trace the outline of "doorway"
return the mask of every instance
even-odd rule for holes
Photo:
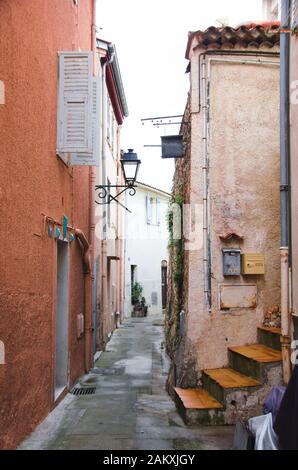
[[[137,281],[137,265],[131,265],[131,303],[133,303],[132,301],[134,290],[134,285]]]
[[[164,260],[161,263],[161,280],[162,298],[162,309],[165,309],[167,304],[167,262],[168,261]]]
[[[57,279],[56,312],[56,322],[55,327],[56,335],[55,358],[55,401],[68,384],[68,319],[69,313],[68,309],[69,299],[69,248],[67,243],[59,240],[57,242]]]

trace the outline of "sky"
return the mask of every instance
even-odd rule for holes
[[[160,136],[177,134],[180,126],[153,126],[151,122],[142,125],[141,119],[162,116],[179,115],[183,114],[189,87],[189,76],[185,72],[187,65],[185,54],[188,32],[206,28],[212,25],[220,26],[215,20],[227,19],[232,27],[242,22],[262,20],[262,0],[195,0],[97,0],[97,18],[98,36],[115,44],[130,115],[124,122],[121,137],[121,146],[124,150],[134,148],[142,162],[139,173],[138,180],[167,191],[171,191],[174,160],[161,160],[161,149],[157,147],[144,148],[144,145],[160,145]]]

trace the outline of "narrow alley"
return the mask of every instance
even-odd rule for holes
[[[164,351],[162,319],[156,315],[145,318],[128,318],[114,334],[106,350],[95,363],[95,367],[89,375],[85,376],[81,383],[82,388],[93,388],[94,393],[83,395],[68,394],[64,399],[30,436],[20,445],[19,449],[84,450],[208,450],[228,449],[232,447],[234,426],[186,427],[176,411],[175,406],[164,389],[168,371],[168,361]]]

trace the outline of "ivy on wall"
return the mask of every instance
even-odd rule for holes
[[[179,325],[180,313],[183,307],[183,266],[184,262],[183,251],[183,240],[181,236],[179,239],[174,239],[174,216],[172,208],[173,204],[179,205],[181,210],[181,216],[183,209],[183,183],[179,182],[178,184],[174,185],[173,194],[169,204],[169,209],[167,215],[167,220],[169,235],[170,272],[169,287],[169,295],[166,319],[165,328],[166,344],[167,352],[172,358],[179,343]]]

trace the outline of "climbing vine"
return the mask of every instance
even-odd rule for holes
[[[172,357],[179,343],[179,324],[180,312],[183,306],[183,266],[184,262],[183,251],[183,242],[182,237],[178,238],[174,238],[174,217],[173,204],[179,205],[181,212],[181,219],[182,221],[183,200],[183,183],[179,183],[175,185],[172,197],[169,203],[169,207],[167,215],[167,219],[169,235],[170,270],[170,291],[165,332],[166,336],[167,352]]]

